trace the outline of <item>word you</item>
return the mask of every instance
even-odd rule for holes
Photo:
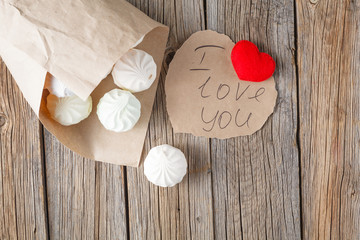
[[[200,86],[198,88],[201,99],[210,99],[214,101],[221,101],[228,98],[233,98],[234,102],[243,104],[252,105],[257,102],[261,104],[261,98],[266,90],[264,87],[258,87],[256,92],[248,90],[254,87],[249,84],[244,88],[241,88],[239,80],[236,90],[232,90],[228,84],[220,83],[215,91],[212,91],[207,87],[212,77],[208,77],[206,81]],[[209,132],[213,130],[216,125],[221,129],[226,129],[232,122],[236,126],[240,128],[245,126],[250,128],[250,123],[254,116],[252,112],[244,116],[243,112],[241,111],[242,107],[246,109],[251,109],[251,106],[247,106],[238,107],[235,112],[231,112],[226,110],[217,109],[214,113],[213,108],[203,106],[201,112],[201,118],[202,122],[207,126],[203,128],[204,131]],[[237,102],[245,97],[246,101]]]

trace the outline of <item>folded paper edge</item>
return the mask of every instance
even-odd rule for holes
[[[0,55],[10,72],[21,91],[24,97],[27,101],[37,116],[39,117],[39,113],[42,96],[43,88],[47,71],[34,61],[28,56],[5,40],[0,37]]]

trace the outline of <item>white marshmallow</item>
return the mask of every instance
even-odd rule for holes
[[[71,90],[66,87],[64,83],[63,83],[59,80],[53,76],[51,76],[48,82],[47,80],[44,87],[49,90],[50,93],[58,97],[64,97],[73,96],[75,95]]]
[[[187,171],[187,162],[185,157],[181,150],[166,144],[152,148],[149,152],[144,163],[144,173],[148,180],[154,184],[163,187],[171,187],[181,182]]]
[[[75,95],[67,97],[58,97],[50,93],[47,98],[47,107],[52,118],[61,124],[65,126],[76,124],[83,120],[89,116],[92,110],[92,99],[89,95],[88,100],[84,101]]]
[[[157,67],[152,56],[145,52],[141,50],[135,49],[131,49],[117,61],[113,69],[112,74],[115,84],[121,88],[128,90],[132,92],[138,92],[143,91],[147,89],[152,85],[156,78],[156,71]]]
[[[128,131],[133,128],[139,119],[141,114],[141,105],[138,99],[132,94],[128,91],[117,89],[113,89],[104,95],[100,100],[97,107],[97,114],[100,121],[105,128],[112,131],[117,132],[123,132]]]

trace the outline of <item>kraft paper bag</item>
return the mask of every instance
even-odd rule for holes
[[[0,0],[0,54],[10,71],[26,99],[45,127],[65,145],[74,151],[87,158],[120,165],[138,166],[151,113],[169,30],[167,27],[151,19],[126,1],[118,0],[108,0],[104,1],[90,0],[57,1],[51,0]],[[106,130],[99,121],[96,114],[96,107],[99,100],[106,92],[117,87],[114,83],[110,73],[117,60],[137,43],[144,38],[135,48],[140,49],[152,55],[157,65],[157,78],[150,89],[135,94],[141,103],[141,117],[133,129],[124,133],[117,133]],[[92,112],[88,118],[75,125],[65,127],[53,120],[46,109],[46,98],[49,93],[44,87],[45,82],[49,77],[49,73],[59,79],[72,91],[84,100],[91,94],[93,102]]]

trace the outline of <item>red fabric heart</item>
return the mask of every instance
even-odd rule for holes
[[[259,52],[257,46],[249,41],[243,40],[236,43],[232,50],[231,54],[231,58],[233,66],[240,80],[243,80],[255,82],[260,82],[269,79],[273,74],[276,66],[275,62],[271,56],[265,53]]]

